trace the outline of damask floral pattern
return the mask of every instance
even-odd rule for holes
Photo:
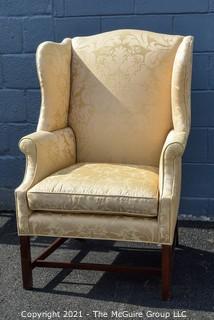
[[[157,216],[158,194],[158,168],[141,166],[116,164],[92,163],[78,163],[57,172],[46,178],[29,190],[27,194],[29,206],[33,210],[39,210],[77,212],[85,212],[109,213],[138,216],[151,216],[149,217]]]
[[[190,101],[192,37],[170,36],[135,30],[119,30],[114,32],[88,37],[67,39],[60,44],[49,42],[41,45],[38,51],[38,65],[39,77],[42,93],[42,106],[38,128],[38,132],[23,138],[20,144],[21,151],[26,155],[26,173],[23,182],[16,190],[16,206],[18,231],[19,235],[33,235],[92,238],[131,241],[139,241],[172,244],[178,209],[181,181],[181,157],[187,141],[190,125]],[[75,174],[74,187],[80,186],[80,180],[84,182],[85,188],[80,189],[87,201],[75,198],[73,209],[80,205],[85,212],[65,211],[64,203],[58,211],[49,210],[35,211],[29,207],[31,191],[42,186],[48,189],[53,188],[53,181],[56,177],[55,187],[58,192],[68,185],[65,177],[73,164],[83,159],[94,163],[93,175],[98,177],[96,182],[85,171],[83,176]],[[95,193],[98,189],[103,191],[103,195],[107,195],[102,206],[107,212],[86,213],[88,208],[93,209],[98,202],[87,199],[86,190]],[[115,191],[125,199],[123,204],[117,196],[117,202],[109,201],[108,195],[112,196]],[[114,175],[116,184],[112,187],[113,178],[109,180],[107,166]],[[68,99],[71,86],[69,124],[74,130],[68,127]],[[37,205],[47,205],[47,196],[42,200]],[[123,190],[118,188],[120,181],[124,184]],[[82,168],[82,164],[77,163],[74,168]],[[43,184],[47,177],[49,183]],[[56,170],[60,170],[61,178]],[[126,182],[127,173],[130,177]],[[115,166],[117,172],[110,166]],[[145,212],[150,214],[145,218]]]
[[[72,60],[72,79],[70,124],[74,130],[78,143],[77,156],[78,161],[126,163],[140,164],[158,166],[162,146],[167,134],[172,127],[171,110],[171,77],[174,58],[182,37],[157,34],[149,32],[133,30],[120,30],[95,36],[76,38],[72,40],[73,55]]]
[[[70,91],[70,73],[71,51],[71,39],[65,39],[62,43],[58,44],[53,42],[45,42],[39,45],[36,55],[38,76],[40,81],[41,91],[41,107],[39,121],[37,130],[44,130],[51,131],[64,128],[67,126],[68,118],[68,114]]]
[[[26,136],[21,139],[19,144],[20,150],[26,155],[26,169],[24,178],[22,183],[15,191],[16,200],[17,222],[19,232],[28,232],[28,219],[32,212],[27,201],[27,191],[44,178],[61,168],[66,167],[76,161],[76,147],[75,138],[71,129],[69,127],[51,132],[43,131],[36,132]]]
[[[158,226],[157,219],[136,217],[112,215],[71,213],[62,213],[46,212],[42,212],[35,212],[30,216],[29,223],[29,233],[32,235],[44,235],[58,237],[84,238],[95,239],[106,239],[128,241],[140,241],[152,243],[158,243]]]

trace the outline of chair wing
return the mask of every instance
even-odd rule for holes
[[[159,191],[160,195],[159,202],[159,209],[160,241],[173,243],[174,234],[180,198],[181,178],[181,160],[187,141],[190,129],[191,119],[191,103],[190,99],[191,87],[192,57],[193,37],[187,35],[183,40],[178,49],[175,58],[172,76],[172,100],[171,102],[172,108],[173,130],[171,130],[166,138],[161,154],[159,168]]]
[[[40,115],[37,130],[42,130],[51,131],[67,127],[70,91],[70,84],[71,44],[71,39],[65,39],[62,43],[46,42],[39,45],[36,55],[37,69],[41,90],[41,98],[42,96]]]

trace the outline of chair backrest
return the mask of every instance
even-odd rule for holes
[[[69,125],[73,128],[77,142],[77,162],[106,162],[151,165],[158,166],[161,150],[167,134],[173,127],[171,101],[171,85],[173,65],[177,50],[183,39],[182,36],[167,35],[137,30],[119,30],[87,37],[72,38],[71,89],[69,119]]]

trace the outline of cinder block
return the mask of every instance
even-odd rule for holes
[[[214,0],[208,0],[210,1],[209,8],[210,12],[213,12],[214,10]]]
[[[208,131],[208,162],[210,162],[214,164],[214,129],[209,128]]]
[[[7,131],[5,126],[1,125],[0,136],[0,156],[5,155],[9,152],[9,139]]]
[[[3,70],[5,82],[5,86],[8,88],[16,88],[20,89],[33,88],[38,88],[39,84],[38,83],[36,68],[35,57],[36,56],[28,54],[24,54],[20,55],[13,55],[3,56],[2,58]]]
[[[185,15],[175,16],[174,25],[174,33],[179,34],[188,35],[192,35],[195,37],[194,48],[197,51],[213,51],[214,49],[214,14],[210,14],[208,15],[204,14],[202,15],[198,14],[190,15]]]
[[[209,55],[207,54],[194,54],[193,59],[193,63],[192,82],[192,88],[195,89],[209,89],[209,83],[208,76],[210,67],[209,64]]]
[[[214,55],[212,54],[210,54],[209,59],[210,57],[209,66],[209,72],[208,76],[209,86],[210,89],[214,89]]]
[[[214,198],[210,199],[209,200],[209,209],[208,213],[210,218],[213,218],[214,214]]]
[[[213,189],[214,181],[214,164],[184,164],[183,167],[182,191],[182,196],[185,197],[204,197],[209,198],[214,197],[214,187]]]
[[[150,31],[164,33],[172,33],[172,16],[169,15],[165,16],[158,16],[154,15],[149,16],[137,15],[132,15],[128,16],[120,16],[102,17],[101,23],[101,27],[102,31],[109,31],[117,29],[124,29],[129,28],[140,29],[144,29]]]
[[[56,37],[57,41],[63,41],[61,40],[67,37],[84,36],[99,33],[100,31],[100,18],[98,17],[73,17],[71,18],[56,18],[55,25],[55,29]]]
[[[3,74],[2,63],[1,59],[2,60],[0,55],[0,88],[2,88],[3,84]]]
[[[1,2],[0,0],[0,10],[1,16],[6,16],[7,14],[6,4],[6,0],[2,0]]]
[[[65,2],[65,8],[64,15],[66,16],[97,15],[101,15],[122,14],[132,14],[134,11],[134,0],[101,0],[103,1],[97,0],[64,0]]]
[[[194,216],[199,216],[197,217],[203,216],[207,216],[209,213],[209,199],[207,198],[188,198],[182,197],[180,203],[179,213],[182,214]]]
[[[27,120],[28,122],[37,124],[38,122],[39,115],[40,111],[41,99],[40,90],[28,90],[26,94],[26,106]]]
[[[193,92],[192,93],[192,104],[191,102],[192,108],[192,126],[197,126],[212,127],[214,124],[214,92],[212,91],[195,91]]]
[[[51,0],[38,0],[34,1],[24,0],[1,0],[2,6],[2,10],[3,8],[2,14],[4,14],[10,16],[22,16],[29,15],[27,16],[38,14],[49,14],[53,11],[52,10]]]
[[[14,191],[13,189],[1,188],[0,189],[0,196],[1,194],[0,201],[0,211],[9,210],[15,210],[15,202]]]
[[[11,122],[22,122],[26,120],[25,100],[24,95],[24,91],[20,90],[11,90],[4,89],[0,90],[0,122],[4,123]]]
[[[35,131],[35,125],[25,124],[7,124],[9,125],[5,125],[5,130],[7,134],[8,138],[8,150],[7,154],[13,156],[23,156],[21,152],[18,147],[19,141],[22,137]]]
[[[36,71],[35,55],[25,53],[35,52],[37,46],[41,42],[54,39],[54,25],[57,42],[66,37],[70,37],[95,34],[100,32],[123,28],[145,29],[156,32],[180,34],[191,34],[195,36],[195,49],[193,68],[192,119],[192,129],[184,157],[182,191],[180,213],[188,214],[196,216],[213,216],[214,208],[214,191],[213,187],[214,177],[214,113],[213,109],[214,93],[214,41],[214,0],[181,0],[177,1],[165,0],[160,1],[152,0],[41,0],[35,1],[23,0],[0,0],[0,55],[0,78],[0,178],[0,210],[14,209],[14,201],[13,190],[23,179],[25,163],[24,158],[18,148],[18,140],[23,136],[35,130],[40,110],[40,94]],[[210,13],[208,15],[208,1]],[[22,53],[24,48],[25,54]]]
[[[6,188],[13,189],[19,185],[23,178],[24,174],[25,162],[24,158],[18,158],[7,156],[0,158],[0,174],[1,178],[0,181],[0,187]]]
[[[64,16],[64,0],[53,0],[53,12],[54,16],[55,16],[59,17]]]
[[[208,0],[181,0],[177,1],[167,0],[135,0],[135,12],[143,14],[144,13],[152,13],[150,14],[157,13],[180,13],[195,12],[193,13],[200,12],[207,12],[208,10]]]
[[[0,18],[0,53],[18,53],[22,51],[22,24],[21,19],[11,18]]]
[[[207,129],[199,128],[193,128],[190,133],[190,134],[187,145],[184,155],[183,160],[185,162],[206,162],[207,160]]]
[[[24,51],[27,52],[35,52],[38,46],[41,42],[48,41],[53,41],[54,39],[53,26],[53,19],[50,17],[35,17],[31,18],[28,18],[24,20]]]

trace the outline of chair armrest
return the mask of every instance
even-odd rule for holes
[[[175,159],[182,156],[185,149],[187,138],[187,133],[185,132],[176,132],[175,130],[171,130],[167,136],[161,153],[159,168],[159,189],[160,197],[165,196],[166,196],[166,194],[170,195],[171,193],[170,189],[166,189],[166,181],[167,167],[173,164],[174,159]]]
[[[26,158],[26,169],[24,181],[31,187],[46,177],[54,172],[72,164],[76,162],[76,147],[74,135],[71,128],[65,128],[53,132],[39,131],[28,135],[22,138],[19,143],[20,150],[25,154]]]
[[[28,206],[26,194],[28,190],[40,181],[54,172],[73,164],[76,162],[76,146],[74,134],[71,128],[66,128],[51,132],[43,131],[39,131],[26,136],[21,139],[19,144],[20,150],[26,155],[26,167],[24,179],[20,186],[15,190],[17,213],[18,231],[24,233],[28,233],[28,216],[32,213]]]
[[[183,153],[185,149],[186,144],[188,135],[187,132],[180,132],[173,130],[171,130],[168,135],[164,144],[161,154],[159,168],[159,209],[158,216],[160,228],[160,242],[165,243],[172,244],[173,240],[174,230],[176,224],[177,218],[177,214],[180,198],[181,176],[181,161]]]

